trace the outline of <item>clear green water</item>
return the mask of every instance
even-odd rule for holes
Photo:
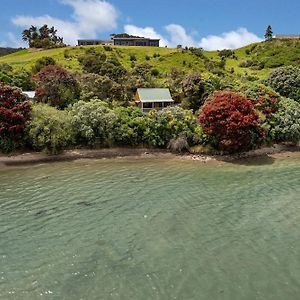
[[[0,299],[101,299],[141,300],[156,299],[171,300],[226,299],[230,300],[253,299],[300,299],[300,158],[287,158],[270,164],[254,165],[222,164],[218,163],[206,164],[191,161],[118,159],[93,161],[82,161],[0,169]]]

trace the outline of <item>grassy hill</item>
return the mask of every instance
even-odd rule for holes
[[[55,59],[57,63],[66,68],[76,71],[81,71],[81,67],[77,58],[84,54],[87,49],[93,48],[97,51],[116,56],[121,63],[127,68],[131,68],[132,63],[138,64],[147,63],[151,65],[155,68],[162,74],[169,72],[172,67],[176,67],[186,72],[198,71],[206,75],[213,73],[217,73],[218,65],[221,62],[220,51],[204,51],[202,56],[184,49],[143,47],[116,47],[107,48],[100,46],[80,46],[75,47],[70,47],[46,50],[26,49],[7,55],[0,57],[0,63],[8,63],[15,69],[30,69],[38,59],[45,56],[49,56]],[[269,42],[263,42],[250,45],[235,50],[232,54],[225,58],[225,68],[222,72],[233,74],[240,76],[248,75],[255,76],[262,78],[273,68],[284,65],[295,65],[300,66],[300,40],[277,40],[275,39]],[[135,62],[129,59],[135,57]]]

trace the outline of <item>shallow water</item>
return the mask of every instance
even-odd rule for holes
[[[250,299],[300,299],[300,158],[278,159],[274,163],[262,162],[248,165],[216,163],[205,164],[191,161],[148,159],[123,159],[81,161],[49,164],[27,167],[0,168],[0,299],[118,299],[122,300],[175,299],[223,299],[233,300]]]

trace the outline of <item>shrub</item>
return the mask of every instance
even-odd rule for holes
[[[291,66],[286,66],[288,67],[281,67],[274,70],[269,73],[267,80],[267,84],[269,84],[272,88],[283,96],[286,97],[291,98],[298,102],[300,102],[300,68]]]
[[[290,142],[296,145],[300,140],[300,104],[292,99],[282,99],[279,103],[279,108],[278,112],[274,114],[275,121],[275,125],[272,131],[276,142]]]
[[[89,102],[80,101],[74,104],[70,111],[72,117],[72,121],[71,123],[75,131],[76,135],[76,139],[79,144],[85,144],[92,147],[99,145],[108,145],[112,143],[113,139],[113,130],[116,121],[116,117],[113,111],[108,107],[107,103],[97,99],[94,99]]]
[[[179,136],[179,137],[175,139],[171,139],[168,145],[168,149],[173,152],[178,152],[180,153],[189,149],[189,146],[187,140],[185,136]]]
[[[216,92],[213,96],[204,106],[200,114],[199,119],[201,125],[204,133],[210,137],[210,144],[219,150],[229,152],[235,152],[248,150],[256,147],[261,144],[265,133],[261,127],[261,123],[259,115],[255,110],[255,108],[251,100],[232,92]]]
[[[62,109],[66,107],[70,104],[75,102],[80,96],[80,90],[79,85],[76,79],[69,73],[64,69],[58,66],[54,65],[49,65],[41,69],[41,71],[34,75],[33,78],[36,84],[36,99],[38,102],[45,103],[58,108]]]
[[[154,69],[151,70],[151,75],[155,77],[157,77],[159,74],[159,70],[154,68]]]
[[[107,45],[104,45],[103,47],[105,51],[109,51],[107,52],[113,51],[112,47]]]
[[[56,61],[51,57],[46,56],[37,60],[35,64],[32,69],[32,73],[37,73],[43,68],[46,66],[51,65],[56,65]],[[68,50],[64,50],[64,55],[66,58],[65,54]]]
[[[205,98],[204,99],[205,93],[205,85],[200,73],[194,72],[189,74],[183,79],[183,80],[181,84],[182,86],[183,96],[182,107],[186,109],[191,109],[195,112],[197,110],[203,105]]]
[[[129,57],[130,61],[136,61],[137,59],[135,54],[130,54]]]
[[[24,132],[25,124],[29,117],[31,109],[31,105],[30,102],[26,101],[26,97],[22,94],[20,90],[9,86],[2,83],[0,83],[0,150],[4,152],[9,152],[23,145],[24,139]]]
[[[79,82],[81,89],[81,100],[88,101],[95,97],[101,99],[110,103],[114,100],[118,101],[122,101],[124,98],[124,93],[120,85],[106,76],[102,76],[97,74],[89,73],[83,74],[79,77]]]
[[[148,127],[148,117],[141,112],[139,108],[135,107],[129,107],[125,108],[123,107],[119,107],[114,110],[116,117],[116,125],[114,129],[114,139],[117,144],[124,145],[133,145],[131,146],[142,144],[145,142],[145,133]]]
[[[145,59],[148,61],[152,58],[148,55],[145,55]]]
[[[177,106],[173,107],[168,107],[158,111],[153,110],[149,112],[147,116],[149,119],[149,124],[145,132],[145,138],[148,144],[152,146],[166,147],[172,139],[176,139],[180,136],[182,137],[186,137],[188,143],[193,145],[197,133],[198,125],[194,116],[191,110],[185,110]]]
[[[57,154],[67,147],[73,144],[74,136],[74,132],[72,128],[71,122],[71,118],[67,111],[61,111],[49,106],[45,104],[35,104],[33,108],[31,116],[31,121],[27,125],[28,138],[34,150],[40,150],[44,151],[49,154]]]

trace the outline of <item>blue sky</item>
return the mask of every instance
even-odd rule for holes
[[[32,25],[41,26],[46,23],[57,28],[60,36],[63,36],[66,43],[75,45],[78,38],[108,38],[110,33],[127,32],[131,34],[141,35],[161,39],[161,45],[175,46],[178,44],[202,47],[209,50],[227,48],[236,48],[262,39],[267,25],[272,24],[274,34],[300,34],[300,1],[292,0],[281,1],[277,0],[250,0],[246,1],[230,0],[187,0],[183,1],[157,0],[146,1],[138,0],[110,0],[106,1],[98,0],[1,0],[0,21],[0,46],[22,46],[21,35],[22,30]]]

